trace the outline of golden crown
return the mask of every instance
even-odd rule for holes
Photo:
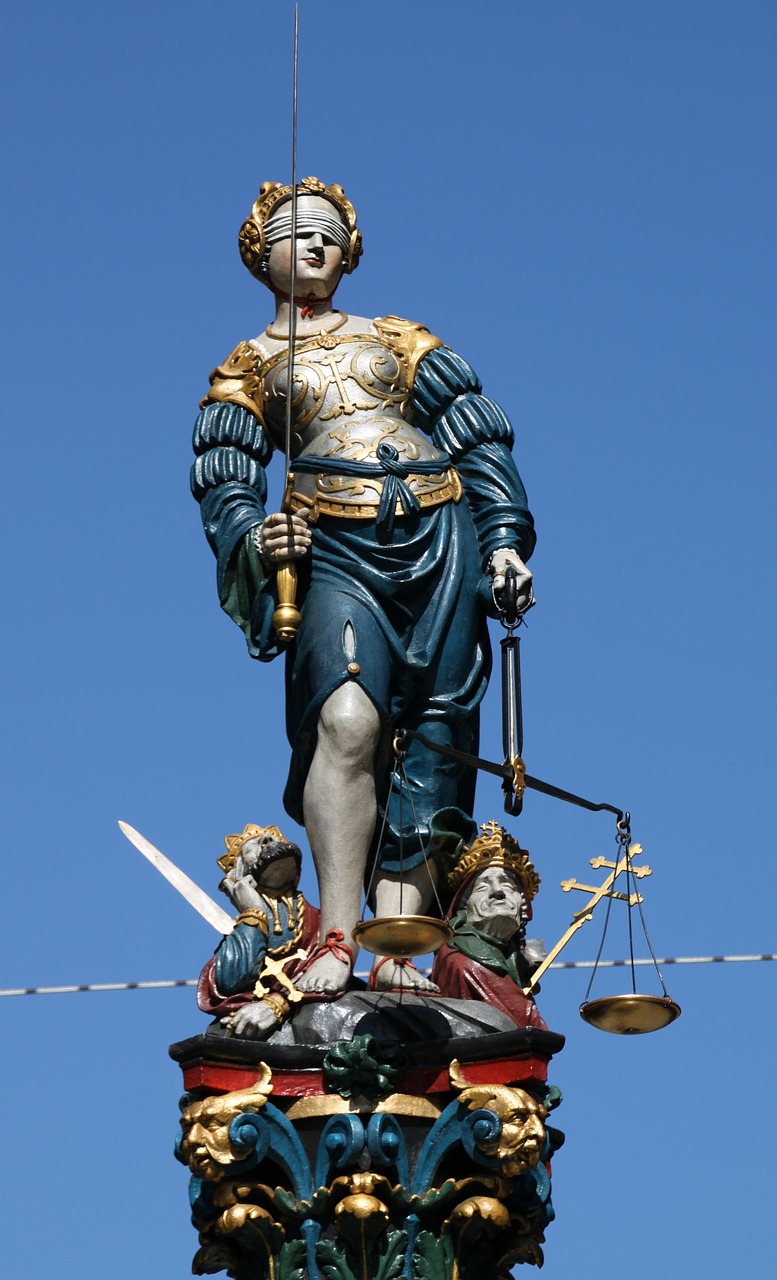
[[[252,274],[264,283],[263,277],[260,273],[260,265],[265,247],[265,225],[277,207],[292,196],[292,186],[274,182],[264,182],[261,187],[259,196],[252,206],[251,212],[239,230],[239,249],[243,263]],[[356,227],[357,217],[354,205],[346,198],[343,188],[336,184],[325,185],[317,178],[312,176],[304,179],[297,186],[298,193],[319,195],[334,204],[350,234],[350,241],[343,268],[345,273],[350,273],[356,268],[363,251],[361,232]]]
[[[283,842],[285,838],[279,829],[273,825],[264,827],[248,823],[242,833],[228,835],[223,838],[227,852],[217,859],[218,866],[226,873],[233,869],[244,843],[249,840],[268,835],[274,839]]]
[[[514,838],[495,821],[481,824],[481,833],[459,859],[455,867],[448,877],[449,886],[454,892],[474,874],[478,874],[492,866],[501,866],[520,881],[528,900],[534,899],[542,882],[528,856],[528,851],[522,849]]]

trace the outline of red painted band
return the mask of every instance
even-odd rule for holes
[[[528,1056],[459,1064],[461,1076],[467,1085],[486,1084],[520,1085],[547,1082],[547,1059]],[[256,1081],[257,1068],[218,1063],[198,1062],[183,1067],[184,1087],[188,1090],[206,1089],[212,1094],[248,1088]],[[302,1071],[274,1071],[272,1080],[273,1096],[294,1098],[326,1095],[330,1091],[325,1088],[323,1072],[316,1069]],[[419,1067],[409,1069],[397,1082],[395,1091],[420,1096],[436,1093],[452,1093],[447,1067]]]

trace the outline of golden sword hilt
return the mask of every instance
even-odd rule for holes
[[[292,561],[280,566],[276,574],[278,605],[272,616],[272,624],[278,639],[287,644],[293,641],[301,620],[301,614],[295,603],[297,590],[298,577],[296,563]]]
[[[278,639],[287,645],[294,640],[302,615],[296,605],[298,578],[296,562],[288,561],[277,569],[276,576],[278,603],[272,617],[272,625]],[[290,501],[294,480],[294,475],[290,472],[287,479],[285,492],[281,510],[288,513],[291,509]]]

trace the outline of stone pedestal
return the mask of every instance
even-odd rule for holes
[[[433,997],[352,992],[333,1003],[308,1003],[268,1042],[234,1039],[216,1028],[171,1046],[171,1055],[182,1067],[185,1088],[177,1155],[191,1169],[190,1200],[201,1243],[192,1265],[196,1275],[224,1270],[238,1280],[396,1280],[402,1273],[410,1280],[496,1280],[517,1263],[541,1264],[544,1229],[553,1216],[550,1198],[550,1159],[564,1137],[546,1122],[560,1095],[547,1082],[548,1063],[563,1045],[563,1037],[537,1028],[516,1029],[505,1016],[475,1001],[453,1001]]]

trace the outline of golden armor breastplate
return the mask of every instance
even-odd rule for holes
[[[392,316],[373,321],[377,334],[331,332],[298,341],[295,348],[292,408],[291,483],[285,504],[293,509],[353,518],[374,518],[384,487],[383,475],[353,476],[331,472],[293,475],[295,458],[320,457],[376,466],[379,445],[393,445],[397,462],[404,470],[404,483],[423,508],[461,498],[461,485],[455,469],[446,465],[448,459],[408,419],[412,382],[419,358],[441,343],[422,326]],[[241,343],[225,365],[214,371],[207,401],[226,400],[245,405],[257,414],[275,448],[284,449],[289,360],[285,349],[264,360],[254,344]],[[415,461],[426,469],[439,458],[441,471],[422,475],[411,471]],[[399,501],[395,515],[402,514]]]
[[[406,421],[409,391],[401,364],[394,352],[372,335],[330,334],[298,344],[295,354],[293,395],[291,465],[294,472],[294,458],[309,456],[375,463],[379,444],[393,444],[398,460],[408,471],[405,483],[423,508],[461,497],[457,473],[445,465],[447,460],[428,438]],[[308,507],[319,513],[355,518],[373,517],[381,498],[384,481],[381,475],[362,477],[319,473],[295,475],[289,500],[292,510]],[[285,351],[271,358],[260,371],[262,418],[276,445],[284,439],[288,376],[287,358]],[[431,475],[413,474],[412,462],[431,463],[440,458],[441,472]]]

